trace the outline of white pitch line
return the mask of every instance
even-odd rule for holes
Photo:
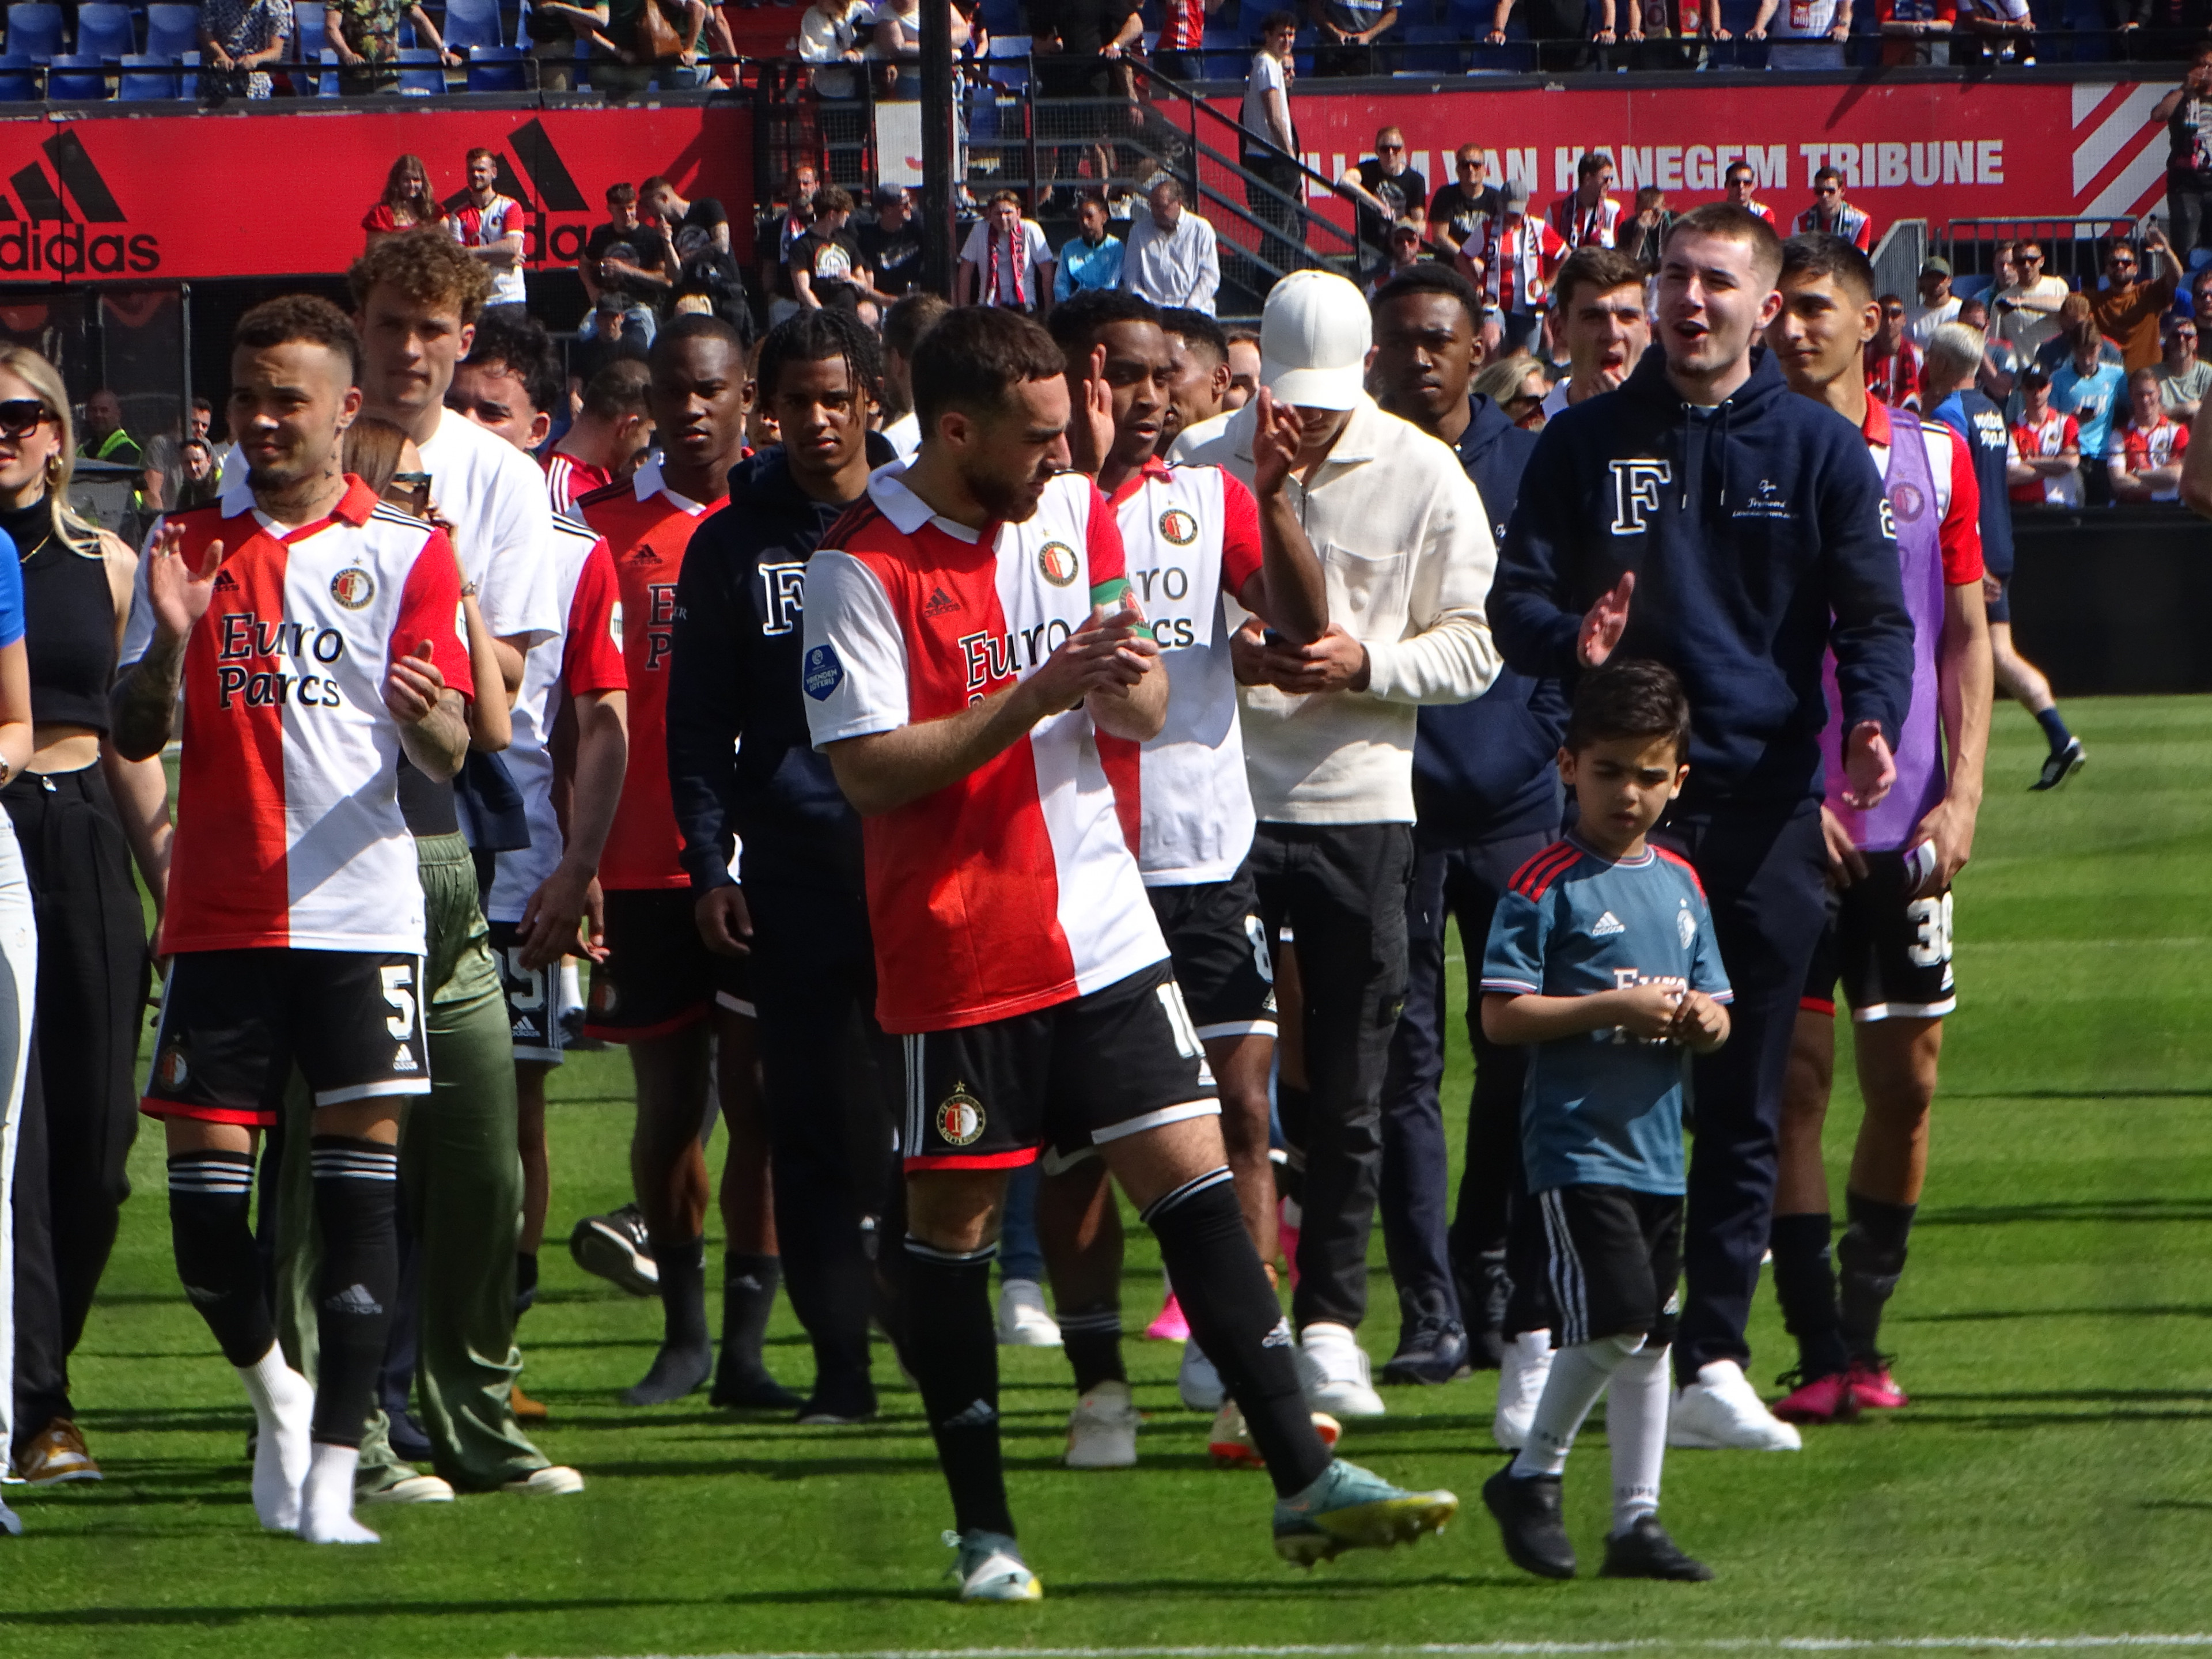
[[[1698,1650],[1795,1653],[1933,1651],[1976,1650],[2021,1652],[2212,1648],[2212,1632],[2019,1637],[1970,1635],[1887,1638],[1813,1637],[1784,1638],[1640,1638],[1605,1641],[1499,1641],[1468,1644],[1255,1644],[1104,1646],[1008,1646],[927,1649],[767,1650],[681,1656],[684,1659],[1511,1659]],[[676,1656],[653,1655],[635,1659],[678,1659]]]

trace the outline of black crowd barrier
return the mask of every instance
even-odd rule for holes
[[[2212,691],[2212,653],[2203,643],[2206,618],[2212,616],[2212,526],[2177,506],[2072,513],[2044,509],[2015,515],[2016,569],[2011,592],[2014,637],[2023,654],[2044,671],[2060,696],[2110,694],[2176,694]]]

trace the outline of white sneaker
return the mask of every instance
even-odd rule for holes
[[[1178,1372],[1177,1387],[1182,1402],[1189,1409],[1199,1412],[1218,1412],[1226,1399],[1225,1386],[1212,1364],[1193,1340],[1184,1345]]]
[[[581,1492],[585,1486],[584,1479],[579,1471],[566,1466],[549,1466],[532,1471],[529,1475],[503,1483],[501,1491],[520,1495],[537,1497],[569,1495]]]
[[[1668,1445],[1680,1449],[1792,1451],[1802,1449],[1802,1438],[1796,1428],[1773,1417],[1735,1361],[1721,1360],[1708,1363],[1698,1370],[1697,1381],[1676,1392],[1669,1414]]]
[[[414,1474],[372,1492],[356,1491],[356,1504],[406,1504],[453,1502],[456,1495],[449,1483],[435,1474]]]
[[[1554,1357],[1548,1329],[1522,1333],[1506,1346],[1502,1357],[1497,1407],[1492,1423],[1493,1439],[1500,1449],[1516,1452],[1524,1447]]]
[[[1386,1414],[1386,1405],[1372,1386],[1370,1361],[1348,1327],[1333,1322],[1316,1322],[1304,1328],[1297,1357],[1301,1386],[1310,1408],[1340,1418],[1376,1418]]]
[[[1127,1382],[1110,1380],[1100,1382],[1091,1393],[1081,1397],[1068,1420],[1066,1466],[1080,1469],[1133,1468],[1137,1462],[1136,1436],[1141,1416],[1133,1404],[1130,1389]]]
[[[1003,1281],[997,1308],[998,1341],[1002,1346],[1055,1348],[1063,1345],[1060,1328],[1047,1308],[1041,1285],[1031,1279],[1012,1279]]]

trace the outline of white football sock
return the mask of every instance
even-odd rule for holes
[[[1621,1361],[1642,1345],[1640,1338],[1608,1337],[1556,1350],[1527,1440],[1510,1468],[1515,1478],[1562,1474],[1577,1432]]]
[[[280,1346],[273,1342],[266,1353],[253,1366],[235,1368],[254,1407],[257,1419],[256,1449],[251,1490],[257,1516],[264,1529],[296,1532],[301,1520],[301,1490],[311,1466],[310,1428],[314,1401],[313,1386],[287,1365]]]
[[[580,973],[574,958],[563,957],[560,971],[559,988],[559,1006],[556,1015],[564,1015],[571,1009],[583,1007]]]
[[[354,1486],[358,1462],[358,1448],[319,1443],[313,1443],[310,1470],[301,1492],[300,1535],[311,1543],[370,1544],[380,1541],[379,1535],[353,1518]]]
[[[1611,1536],[1626,1534],[1640,1517],[1657,1513],[1671,1387],[1668,1370],[1668,1346],[1654,1350],[1647,1347],[1623,1359],[1613,1372],[1607,1398],[1607,1432],[1611,1451],[1613,1508]]]

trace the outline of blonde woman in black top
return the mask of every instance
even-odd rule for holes
[[[14,1466],[33,1485],[101,1478],[74,1422],[67,1368],[114,1241],[137,1119],[136,1053],[149,976],[148,932],[131,866],[135,860],[158,909],[165,898],[169,826],[161,762],[126,763],[107,749],[107,695],[131,601],[137,555],[118,538],[83,520],[67,506],[76,440],[66,392],[53,366],[26,348],[0,343],[0,522],[21,562],[33,729],[32,757],[0,790],[27,866],[40,937],[36,1020],[15,1168]]]

